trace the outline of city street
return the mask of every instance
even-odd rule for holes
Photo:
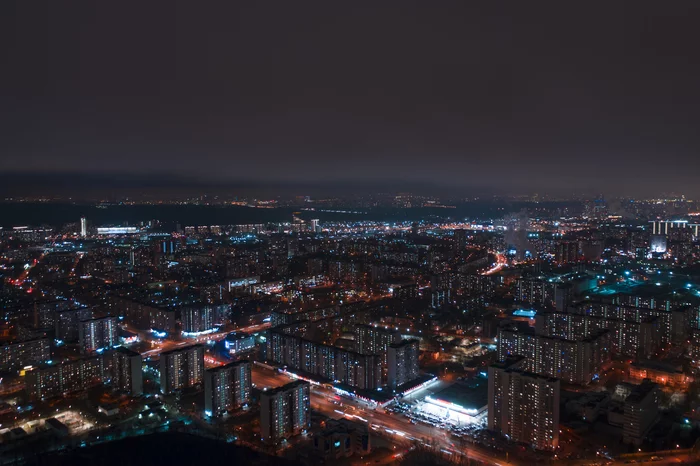
[[[125,324],[125,329],[131,332],[138,334],[141,341],[152,342],[155,348],[141,353],[144,358],[149,357],[153,359],[158,356],[161,352],[172,350],[178,347],[200,343],[205,343],[208,341],[218,341],[223,339],[229,334],[233,332],[250,333],[254,333],[262,331],[270,327],[270,323],[255,325],[227,330],[200,336],[196,338],[186,339],[179,341],[167,339],[156,339],[149,331],[137,330]]]
[[[411,423],[409,419],[403,415],[380,411],[372,408],[363,402],[340,396],[318,385],[312,385],[311,405],[312,409],[328,417],[337,419],[343,417],[354,420],[368,423],[372,431],[377,435],[388,436],[398,445],[410,445],[416,442],[427,445],[441,444],[443,452],[448,452],[458,457],[463,456],[494,465],[519,464],[515,461],[507,462],[503,459],[495,458],[493,453],[471,446],[465,446],[463,441],[454,439],[447,431],[420,423]],[[272,388],[283,385],[291,380],[290,376],[257,366],[253,366],[252,374],[253,382],[259,389]]]

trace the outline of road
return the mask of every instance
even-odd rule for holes
[[[503,254],[497,253],[496,254],[496,264],[490,269],[482,273],[482,275],[489,275],[494,274],[498,272],[507,266],[507,260]]]
[[[495,454],[475,446],[468,445],[455,439],[445,430],[420,423],[412,424],[406,416],[395,414],[373,409],[360,401],[338,396],[334,392],[313,384],[311,392],[311,405],[312,409],[328,417],[337,419],[343,417],[356,421],[367,422],[375,433],[390,437],[396,443],[404,445],[411,445],[416,442],[427,444],[441,443],[443,452],[454,455],[456,459],[462,457],[472,458],[490,465],[502,466],[508,464],[519,464],[513,461],[507,463],[504,459],[494,458]],[[272,371],[258,366],[254,366],[252,372],[253,383],[260,389],[272,388],[280,386],[290,382],[291,377],[285,374]]]
[[[25,389],[25,384],[21,382],[17,381],[9,384],[2,384],[2,378],[0,378],[0,396],[4,397],[11,394],[17,393]]]
[[[218,341],[223,339],[229,334],[233,332],[254,333],[267,329],[271,325],[268,323],[255,325],[239,328],[228,329],[225,331],[203,335],[196,338],[190,338],[181,340],[161,339],[154,338],[150,331],[139,330],[127,325],[123,326],[126,330],[138,334],[140,340],[150,342],[156,346],[154,349],[143,352],[141,356],[146,357],[155,358],[162,352],[171,350],[182,346],[200,343],[204,343],[208,341]]]

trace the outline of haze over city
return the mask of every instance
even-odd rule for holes
[[[0,1],[0,282],[0,466],[164,466],[214,463],[277,466],[599,466],[700,464],[700,112],[700,2],[456,2],[187,2],[183,1],[37,2]]]
[[[413,183],[444,189],[569,192],[573,190],[651,196],[670,191],[698,195],[694,175],[698,168],[698,118],[700,67],[695,46],[700,40],[697,3],[685,2],[589,2],[582,4],[502,2],[485,4],[398,2],[344,6],[324,2],[259,4],[195,5],[187,2],[107,3],[3,2],[0,18],[4,64],[0,89],[0,170],[5,173],[176,175],[201,183],[322,184],[390,183],[410,192]]]

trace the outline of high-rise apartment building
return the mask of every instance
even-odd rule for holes
[[[93,318],[92,309],[85,307],[79,308],[56,310],[53,316],[55,332],[55,338],[62,343],[73,343],[79,340],[80,322]]]
[[[652,222],[652,234],[657,235],[670,235],[674,230],[681,229],[689,229],[693,234],[696,237],[700,236],[700,224],[696,223],[691,223],[686,220],[657,220]]]
[[[27,371],[25,382],[27,394],[30,400],[44,400],[83,390],[103,384],[109,377],[109,367],[102,356],[97,355],[92,357],[56,364],[43,364]]]
[[[536,449],[549,450],[557,448],[559,435],[560,380],[522,371],[524,358],[515,358],[490,366],[489,371],[488,402],[488,428],[508,436],[512,441],[532,444]]]
[[[696,366],[700,365],[700,329],[695,329],[691,331],[691,336],[690,341],[691,339],[690,354],[692,363]]]
[[[181,319],[183,335],[194,335],[213,330],[215,324],[214,320],[215,306],[197,306],[195,307],[186,307],[181,309]]]
[[[681,344],[685,339],[690,329],[696,328],[694,324],[697,314],[697,307],[687,305],[681,300],[676,301],[671,298],[663,297],[642,295],[638,296],[621,293],[611,297],[612,302],[586,301],[581,302],[574,306],[570,307],[566,313],[560,313],[564,319],[569,319],[566,314],[586,315],[593,318],[615,319],[620,321],[641,323],[656,320],[654,326],[658,328],[659,345],[667,345],[673,343]]]
[[[204,376],[205,408],[206,415],[213,417],[219,417],[231,410],[241,407],[250,402],[252,382],[251,375],[251,365],[250,361],[244,360],[206,370]]]
[[[400,333],[392,329],[386,329],[382,327],[376,327],[372,325],[359,324],[355,326],[355,348],[358,353],[370,355],[380,355],[382,370],[382,379],[385,380],[388,375],[388,349],[389,345],[397,343],[401,341]]]
[[[459,258],[463,256],[465,252],[467,244],[467,230],[463,229],[454,229],[453,248],[453,253],[456,258]]]
[[[517,279],[514,297],[517,302],[530,305],[555,306],[556,298],[556,289],[559,284],[538,278],[524,278],[522,277]]]
[[[396,330],[370,325],[360,324],[355,326],[355,345],[356,351],[362,354],[375,354],[380,355],[387,352],[389,345],[400,342],[401,338],[400,333]],[[384,362],[387,360],[384,356]]]
[[[559,378],[573,384],[587,384],[596,379],[604,365],[611,359],[611,333],[607,330],[600,330],[580,340],[569,340],[557,337],[539,335],[519,329],[509,328],[499,328],[498,335],[498,359],[502,361],[515,356],[522,356],[526,358],[524,370],[544,376]]]
[[[112,374],[111,381],[112,386],[117,390],[127,393],[133,396],[141,395],[143,392],[142,356],[138,353],[123,347],[118,347],[108,356],[112,358],[111,367]]]
[[[641,384],[636,386],[625,400],[624,407],[623,442],[638,446],[642,444],[648,432],[658,419],[659,415],[659,390],[656,384],[648,380],[644,380]]]
[[[614,317],[600,317],[583,314],[552,312],[545,312],[536,314],[535,321],[536,334],[552,337],[557,337],[569,340],[583,340],[603,330],[609,330],[611,334],[611,349],[613,353],[636,358],[645,358],[653,355],[660,343],[661,335],[660,320],[656,317],[647,317],[641,321],[629,320],[621,320]]]
[[[366,390],[372,390],[381,387],[381,367],[380,356],[376,355],[366,355],[346,350],[336,349],[335,359],[336,379],[350,386]]]
[[[387,380],[390,387],[394,389],[419,377],[419,340],[411,339],[389,345],[387,352],[388,375]]]
[[[261,440],[268,442],[274,442],[301,433],[310,427],[310,384],[305,381],[299,380],[274,389],[262,392],[260,401],[261,408]]]
[[[273,363],[286,365],[289,369],[299,370],[311,375],[316,375],[333,382],[340,382],[357,388],[370,390],[378,388],[382,385],[382,374],[381,357],[377,355],[367,355],[305,339],[295,335],[288,335],[276,329],[271,329],[268,333],[266,352],[267,359]]]
[[[46,338],[11,342],[0,346],[0,371],[15,371],[29,365],[34,365],[51,359],[51,349],[50,340]]]
[[[160,389],[162,394],[169,394],[182,389],[192,387],[201,384],[204,376],[204,354],[205,350],[204,346],[199,344],[175,349],[167,352],[161,353],[160,360]]]
[[[579,243],[576,241],[571,241],[563,240],[556,243],[555,256],[555,261],[560,264],[569,263],[573,263],[578,262],[580,258],[579,249]]]
[[[111,348],[117,344],[117,318],[113,316],[106,316],[108,317],[97,318],[81,321],[79,324],[79,344],[82,353],[86,354]]]

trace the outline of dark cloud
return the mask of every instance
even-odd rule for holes
[[[417,182],[459,187],[499,186],[509,190],[555,191],[585,189],[634,194],[673,190],[697,195],[700,141],[700,60],[698,56],[700,5],[696,2],[349,2],[40,2],[8,1],[0,3],[0,47],[3,65],[0,82],[0,170],[105,173],[164,173],[213,179],[300,182],[351,180]]]

